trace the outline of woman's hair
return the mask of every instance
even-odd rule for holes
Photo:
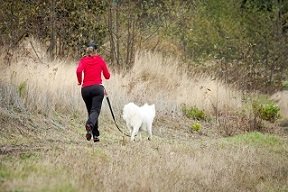
[[[86,50],[86,54],[89,55],[93,54],[95,51],[95,49],[91,47],[87,47]]]
[[[97,44],[93,42],[90,42],[87,46],[86,50],[86,54],[89,55],[93,54],[93,52],[94,54],[97,49]]]

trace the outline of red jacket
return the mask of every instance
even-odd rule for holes
[[[101,72],[103,75],[105,78],[105,79],[109,79],[110,77],[110,73],[106,63],[105,62],[99,55],[94,55],[96,56],[84,56],[84,57],[80,59],[76,72],[79,85],[80,84],[82,84],[82,87],[90,86],[93,85],[102,84]],[[84,76],[83,83],[82,82],[82,72],[84,72]]]

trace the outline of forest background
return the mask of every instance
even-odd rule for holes
[[[0,46],[6,46],[6,51],[8,63],[11,54],[24,37],[32,36],[47,45],[47,51],[52,58],[60,57],[79,58],[83,52],[83,46],[92,40],[97,42],[108,61],[116,69],[129,69],[133,64],[135,52],[139,50],[154,50],[181,58],[183,64],[210,74],[222,79],[227,83],[233,83],[242,89],[263,91],[267,93],[283,87],[287,84],[287,60],[288,6],[286,1],[280,0],[221,0],[217,1],[209,0],[181,0],[177,1],[167,0],[120,1],[78,0],[71,1],[65,0],[58,1],[54,0],[48,1],[41,0],[35,1],[31,0],[11,1],[6,0],[1,3]]]

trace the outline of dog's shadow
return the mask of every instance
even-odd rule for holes
[[[140,132],[140,134],[138,133],[133,141],[131,141],[131,138],[127,136],[124,136],[124,134],[120,140],[119,139],[119,144],[123,146],[124,146],[135,143],[144,142],[152,142],[155,138],[155,137],[152,139],[149,138],[148,135],[147,135],[143,133],[143,134],[142,136]]]

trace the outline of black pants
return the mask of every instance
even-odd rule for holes
[[[104,87],[101,85],[92,85],[94,86],[83,87],[81,90],[81,94],[84,101],[85,102],[88,114],[88,119],[86,123],[92,126],[92,132],[93,136],[99,136],[100,134],[98,128],[98,119],[101,109],[102,103],[104,96]]]

